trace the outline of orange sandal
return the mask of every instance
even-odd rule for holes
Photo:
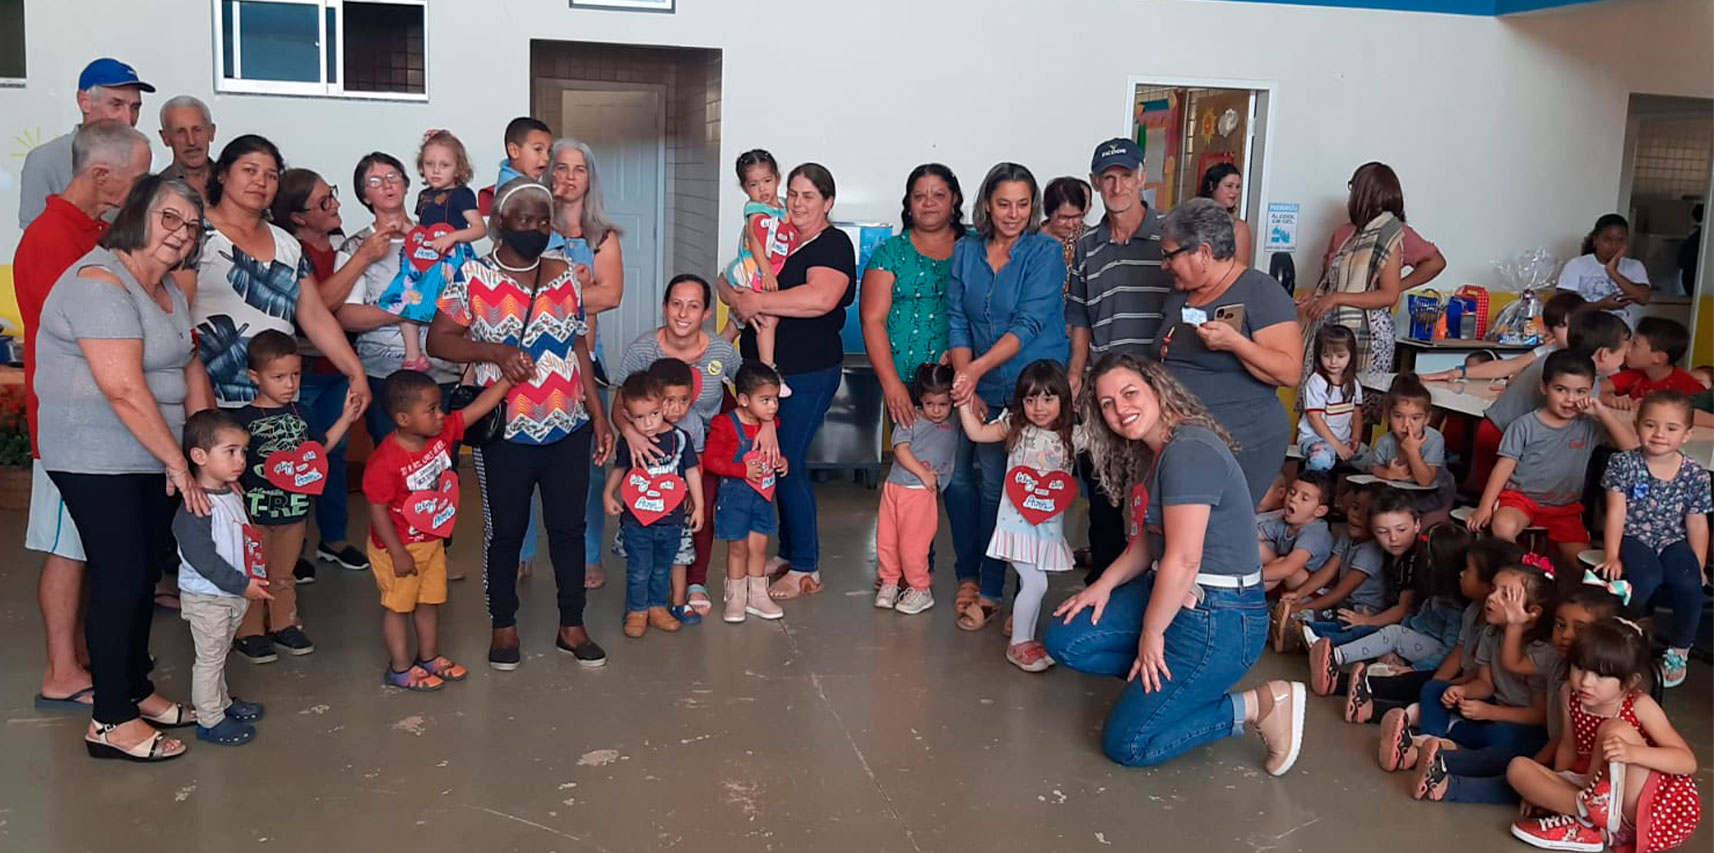
[[[389,686],[415,691],[433,691],[441,689],[444,685],[443,679],[430,673],[420,665],[414,665],[405,672],[396,672],[387,667],[384,674],[384,683]]]
[[[811,573],[792,570],[774,582],[769,589],[769,597],[775,600],[786,600],[816,594],[823,590],[822,583]]]
[[[968,631],[978,631],[985,627],[986,625],[998,611],[998,605],[990,604],[983,604],[979,601],[962,608],[956,624],[958,628]]]
[[[420,660],[416,662],[416,666],[421,668],[433,675],[447,681],[463,681],[469,673],[467,669],[444,656],[437,656],[430,660]]]

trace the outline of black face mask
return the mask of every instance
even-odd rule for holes
[[[532,260],[540,256],[546,250],[551,235],[538,230],[505,230],[500,233],[501,243],[525,259]]]

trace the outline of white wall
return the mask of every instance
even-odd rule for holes
[[[152,109],[171,94],[189,92],[210,100],[223,138],[251,130],[274,138],[292,164],[315,168],[343,187],[358,156],[375,147],[410,160],[423,127],[449,126],[465,140],[489,181],[505,121],[529,108],[529,38],[723,48],[722,160],[755,145],[770,148],[784,164],[814,159],[832,168],[840,188],[836,216],[897,222],[902,178],[918,161],[940,160],[954,167],[971,193],[987,167],[1002,159],[1026,163],[1042,178],[1084,172],[1094,143],[1125,130],[1129,75],[1276,82],[1269,201],[1300,201],[1306,213],[1299,277],[1314,273],[1327,234],[1342,217],[1346,181],[1355,165],[1374,158],[1393,164],[1405,183],[1410,221],[1444,250],[1452,266],[1442,283],[1491,281],[1489,261],[1538,244],[1566,254],[1598,215],[1616,207],[1628,93],[1713,96],[1714,6],[1705,0],[1620,0],[1502,19],[1194,0],[881,0],[841,4],[758,0],[686,0],[673,15],[570,9],[564,0],[503,0],[430,4],[428,30],[430,102],[422,104],[212,93],[211,4],[186,0],[28,0],[28,87],[0,90],[0,140],[38,131],[48,139],[75,123],[74,77],[91,56],[118,55],[163,91],[145,101],[144,129],[153,131]],[[23,148],[14,140],[0,166],[0,260],[15,247],[16,172]],[[758,51],[751,21],[779,22],[779,33]],[[722,247],[736,240],[736,216],[719,222]],[[720,209],[737,210],[738,188],[727,185]],[[363,218],[347,191],[347,213]],[[157,167],[169,161],[157,143]]]

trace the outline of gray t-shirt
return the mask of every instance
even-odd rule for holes
[[[98,247],[73,263],[57,281],[44,304],[37,340],[34,386],[39,402],[39,446],[43,465],[47,470],[95,474],[160,473],[165,467],[121,421],[97,385],[79,344],[79,340],[142,340],[142,372],[149,391],[174,437],[182,431],[187,386],[184,370],[194,354],[190,312],[183,292],[169,279],[163,284],[171,300],[172,312],[164,311],[112,252]],[[125,284],[123,289],[107,281],[79,276],[80,269],[101,266]]]
[[[691,364],[697,386],[690,407],[700,418],[704,425],[710,424],[719,416],[723,398],[724,382],[734,378],[742,360],[736,348],[728,341],[716,335],[709,335],[707,344],[701,358]],[[661,351],[656,329],[651,329],[632,340],[625,348],[615,380],[621,382],[634,373],[646,370],[657,360],[667,355]],[[707,430],[705,425],[702,430],[691,430],[693,445],[698,452],[702,451]]]
[[[1483,415],[1502,431],[1523,415],[1541,407],[1545,399],[1541,387],[1546,357],[1542,354],[1511,380],[1498,398],[1489,406]]]
[[[1591,416],[1579,416],[1563,427],[1553,427],[1544,422],[1537,413],[1533,412],[1513,422],[1506,429],[1498,450],[1499,456],[1516,460],[1517,464],[1506,488],[1520,493],[1544,506],[1565,506],[1579,501],[1583,493],[1589,461],[1595,447],[1606,434],[1600,423]]]
[[[937,424],[930,421],[920,413],[911,427],[893,424],[892,441],[894,447],[908,444],[911,452],[924,466],[933,470],[938,478],[939,488],[943,490],[949,485],[954,467],[959,430],[955,415]],[[912,487],[923,486],[922,480],[895,461],[886,482]]]
[[[1346,599],[1345,606],[1355,609],[1365,609],[1372,614],[1387,608],[1387,583],[1385,575],[1386,554],[1377,542],[1370,540],[1352,544],[1340,567],[1340,578],[1344,579],[1354,572],[1362,573],[1366,578]]]
[[[399,325],[389,324],[358,334],[354,349],[364,367],[366,375],[384,379],[401,368],[405,355],[403,334]],[[376,306],[399,271],[401,251],[391,251],[380,260],[368,265],[359,281],[348,294],[344,304]],[[336,269],[350,263],[357,250],[375,230],[370,225],[350,237],[338,246]],[[431,357],[429,374],[437,383],[455,382],[461,373],[459,365]],[[429,326],[423,323],[419,328],[424,354]]]
[[[1331,531],[1323,519],[1315,519],[1294,533],[1279,512],[1269,512],[1257,517],[1257,528],[1261,536],[1269,542],[1277,557],[1283,557],[1301,548],[1310,554],[1305,569],[1312,571],[1321,568],[1333,553],[1335,545]]]
[[[64,192],[74,176],[72,165],[74,130],[31,149],[26,156],[20,173],[19,229],[23,230],[46,209],[46,197]]]
[[[1163,506],[1206,505],[1212,508],[1203,543],[1200,573],[1242,576],[1260,571],[1260,559],[1255,543],[1254,504],[1241,469],[1226,444],[1206,427],[1190,424],[1179,426],[1162,450],[1147,482],[1148,502],[1145,521],[1152,556],[1158,560],[1164,552],[1165,541],[1161,531]]]
[[[1480,639],[1480,635],[1486,626],[1485,617],[1485,600],[1477,600],[1469,604],[1465,609],[1461,618],[1459,641],[1462,645],[1461,669],[1466,673],[1474,674],[1477,666],[1475,652]]]
[[[1412,495],[1418,512],[1429,512],[1450,508],[1456,497],[1455,479],[1446,466],[1445,440],[1443,434],[1433,427],[1425,427],[1422,447],[1420,453],[1425,464],[1439,469],[1433,491],[1413,491]],[[1402,457],[1396,436],[1390,430],[1374,443],[1367,458],[1361,466],[1365,469],[1380,466],[1385,466]]]
[[[1498,704],[1513,707],[1530,707],[1534,696],[1545,694],[1548,686],[1548,675],[1521,676],[1506,669],[1499,661],[1504,635],[1504,627],[1490,625],[1483,631],[1474,656],[1477,664],[1489,666],[1494,687],[1493,701]],[[1559,667],[1561,658],[1557,651],[1548,642],[1536,641],[1529,644],[1523,652],[1538,673],[1553,673]]]
[[[1244,312],[1238,329],[1244,337],[1253,339],[1256,331],[1282,323],[1295,322],[1298,316],[1292,299],[1275,279],[1251,268],[1240,274],[1224,293],[1206,305],[1190,308],[1186,291],[1176,290],[1166,297],[1159,350],[1162,363],[1216,414],[1238,410],[1262,411],[1262,407],[1280,407],[1277,387],[1254,377],[1233,352],[1205,348],[1190,321],[1201,315],[1210,322],[1223,312]]]
[[[1091,330],[1091,357],[1110,351],[1125,352],[1151,357],[1163,318],[1162,307],[1173,290],[1173,275],[1163,267],[1159,218],[1153,209],[1145,209],[1144,220],[1126,244],[1114,242],[1109,224],[1105,219],[1079,239],[1074,251],[1065,304],[1067,325]]]

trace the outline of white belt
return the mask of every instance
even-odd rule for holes
[[[1201,586],[1232,589],[1241,589],[1249,586],[1262,584],[1263,574],[1259,571],[1240,576],[1203,573],[1197,573],[1195,580]]]

